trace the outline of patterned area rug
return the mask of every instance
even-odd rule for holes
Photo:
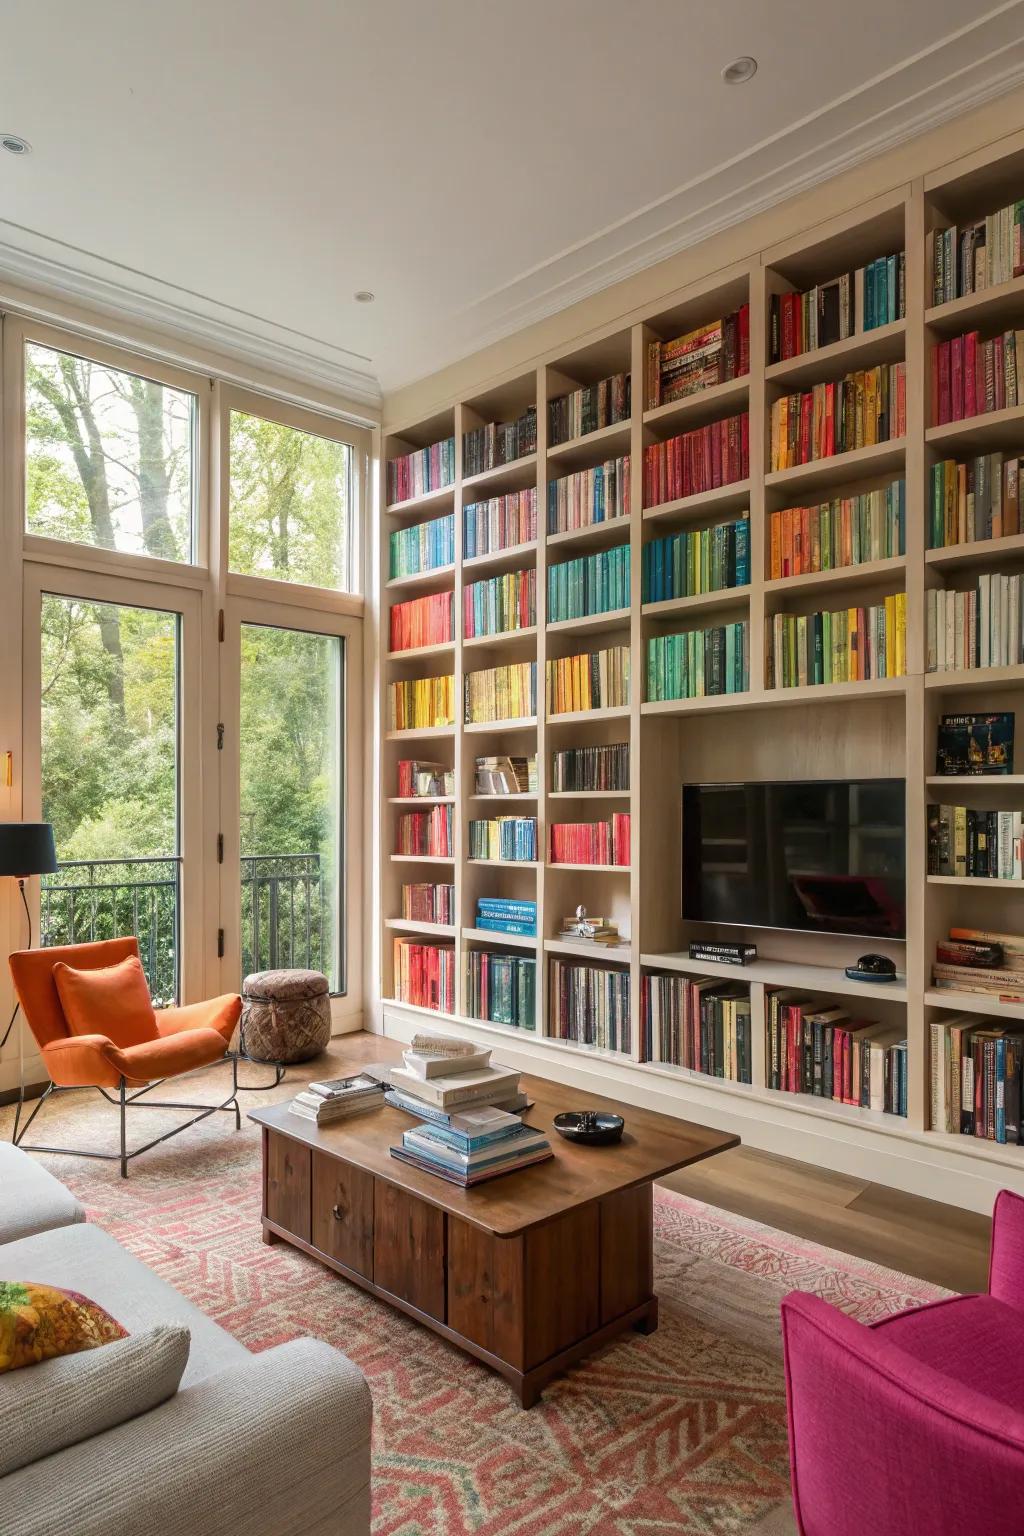
[[[260,1242],[259,1136],[250,1123],[237,1134],[224,1114],[138,1160],[123,1183],[114,1165],[48,1157],[42,1161],[74,1190],[94,1220],[255,1352],[309,1332],[343,1349],[365,1372],[374,1398],[374,1536],[726,1536],[752,1530],[789,1492],[778,1321],[778,1300],[793,1287],[810,1290],[865,1321],[942,1294],[937,1288],[663,1190],[656,1190],[656,1281],[661,1323],[652,1336],[628,1335],[548,1387],[536,1409],[522,1413],[499,1377],[288,1246]],[[46,1136],[113,1147],[115,1113],[93,1096],[77,1097],[49,1117]],[[160,1111],[136,1119],[135,1141],[165,1128]],[[244,1106],[290,1096],[293,1085],[270,1094],[246,1094]],[[10,1115],[0,1113],[0,1135],[10,1135]]]

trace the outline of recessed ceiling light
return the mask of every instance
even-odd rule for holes
[[[753,77],[757,70],[757,62],[752,56],[741,56],[733,61],[722,70],[722,77],[725,83],[730,84],[745,83]]]
[[[368,304],[374,302],[375,296],[371,291],[365,290],[360,290],[355,292],[354,297],[356,301],[362,304]]]
[[[31,145],[23,138],[15,134],[3,133],[0,137],[0,147],[14,155],[24,155],[31,152]]]

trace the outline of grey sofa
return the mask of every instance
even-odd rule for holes
[[[26,1155],[0,1142],[0,1278],[52,1284],[81,1292],[107,1309],[132,1335],[156,1325],[184,1325],[192,1336],[179,1390],[158,1406],[0,1477],[0,1533],[10,1536],[202,1536],[237,1532],[252,1536],[369,1536],[371,1396],[359,1370],[333,1347],[311,1339],[296,1340],[254,1355],[123,1249],[111,1236],[84,1221],[84,1213],[66,1189]],[[53,1362],[25,1368],[34,1374],[69,1362]],[[0,1431],[3,1435],[4,1376],[0,1375]]]

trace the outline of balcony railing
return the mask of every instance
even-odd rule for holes
[[[138,938],[141,960],[155,1005],[171,1004],[178,996],[180,952],[180,858],[137,858],[70,861],[42,880],[39,941],[45,946],[97,941],[132,934]],[[246,856],[241,859],[242,974],[269,969],[296,967],[323,970],[329,929],[320,854]]]

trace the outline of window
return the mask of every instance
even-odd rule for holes
[[[194,394],[82,357],[27,341],[25,346],[26,526],[30,533],[111,550],[181,562],[194,560],[196,399]]]
[[[41,768],[43,817],[53,823],[60,869],[42,880],[40,938],[45,945],[75,943],[135,934],[155,1003],[172,1002],[178,993],[179,949],[178,685],[180,620],[177,613],[43,594],[41,612]]]
[[[237,410],[231,410],[229,434],[230,490],[229,517],[229,565],[230,571],[343,591],[351,590],[351,538],[353,451],[348,444]]]

